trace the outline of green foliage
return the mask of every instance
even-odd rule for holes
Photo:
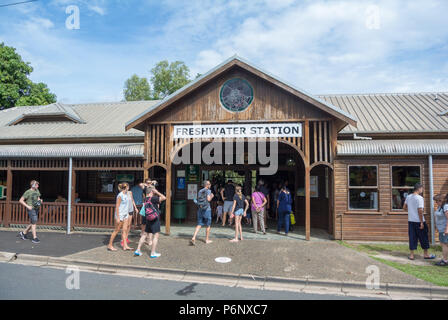
[[[153,99],[162,99],[176,91],[181,88],[187,84],[191,81],[189,77],[189,68],[181,61],[177,61],[170,63],[166,60],[158,62],[155,67],[151,71],[152,76],[151,81],[153,88]]]
[[[151,100],[151,90],[147,79],[144,77],[140,78],[135,74],[130,78],[126,80],[123,93],[126,101],[130,101]]]
[[[189,68],[181,61],[177,61],[170,63],[166,60],[164,60],[157,63],[154,68],[151,69],[151,76],[150,81],[151,85],[148,84],[148,80],[144,77],[140,78],[135,74],[130,78],[126,80],[123,93],[126,101],[147,100],[157,100],[162,99],[180,89],[191,81]]]
[[[29,62],[24,62],[21,57],[16,51],[15,48],[6,46],[4,43],[0,43],[0,108],[10,108],[15,106],[32,105],[44,105],[56,102],[56,96],[50,92],[47,86],[43,83],[33,83],[28,77],[33,70]]]

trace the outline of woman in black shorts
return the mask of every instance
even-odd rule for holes
[[[160,231],[160,217],[159,204],[167,198],[153,187],[147,195],[146,199],[150,198],[150,205],[152,205],[153,209],[159,212],[159,216],[155,220],[151,221],[145,219],[145,228],[139,241],[138,247],[134,254],[136,256],[142,256],[141,247],[146,240],[149,239],[151,246],[151,251],[150,258],[158,258],[161,254],[156,252],[157,245]]]

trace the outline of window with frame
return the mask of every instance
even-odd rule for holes
[[[360,166],[349,166],[349,210],[378,210],[378,167],[374,165],[364,165]]]
[[[399,210],[403,209],[404,202],[408,194],[412,193],[413,188],[415,184],[421,182],[421,166],[392,166],[392,210]]]

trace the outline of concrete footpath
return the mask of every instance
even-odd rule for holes
[[[17,237],[17,232],[0,231],[0,261],[11,263],[28,264],[50,267],[65,267],[71,265],[90,271],[123,274],[135,276],[203,283],[209,283],[253,288],[323,293],[331,292],[347,295],[387,296],[393,298],[404,298],[409,297],[431,299],[437,298],[448,299],[448,288],[438,287],[374,260],[365,254],[349,249],[333,241],[267,240],[253,239],[231,244],[226,237],[213,238],[213,243],[208,245],[199,239],[196,246],[190,246],[188,237],[160,236],[158,252],[163,255],[157,259],[148,259],[149,248],[145,246],[141,257],[134,257],[132,252],[120,250],[113,252],[106,251],[109,234],[73,234],[68,236],[62,233],[50,232],[39,232],[40,244],[32,244],[29,240],[24,241]],[[371,290],[365,288],[368,275],[365,269],[375,265],[379,271],[380,289]],[[136,247],[139,236],[135,235],[130,237],[132,249]],[[218,257],[226,257],[232,260],[228,263],[219,263],[214,260]],[[115,246],[119,248],[119,238]]]

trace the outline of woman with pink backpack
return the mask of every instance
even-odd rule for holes
[[[158,242],[160,230],[160,218],[159,203],[166,200],[166,197],[158,191],[156,190],[154,186],[148,187],[148,192],[149,192],[146,196],[141,212],[145,219],[145,229],[140,238],[137,249],[134,253],[135,256],[142,256],[141,249],[142,245],[143,245],[147,239],[151,245],[151,249],[150,258],[154,259],[161,256],[161,254],[156,252],[156,249]]]
[[[257,185],[254,192],[252,193],[251,198],[252,199],[251,203],[252,219],[254,230],[255,233],[257,233],[258,227],[258,219],[260,223],[261,231],[265,234],[266,234],[265,230],[264,219],[264,215],[265,207],[267,203],[267,200],[263,193],[260,191],[260,187],[261,186]]]

